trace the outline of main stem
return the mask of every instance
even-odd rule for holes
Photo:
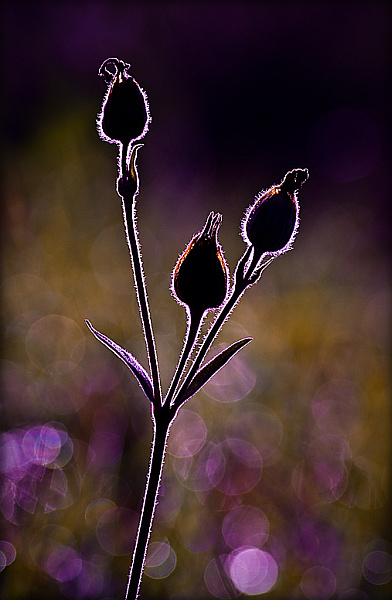
[[[135,208],[137,191],[134,196],[128,195],[125,190],[122,199],[124,219],[127,240],[131,258],[137,296],[139,304],[142,322],[146,343],[153,385],[154,398],[158,407],[161,403],[161,389],[157,354],[146,290],[145,280],[143,275],[141,255],[137,237]],[[127,149],[123,146],[121,152],[122,174],[124,182],[130,176],[137,177],[134,164],[131,165],[131,174],[125,161]],[[132,156],[133,162],[136,157]]]
[[[166,447],[166,443],[171,422],[164,418],[158,418],[162,415],[154,420],[154,436],[152,445],[149,470],[147,478],[147,482],[135,545],[130,571],[126,593],[125,600],[136,600],[139,590],[143,572],[147,551],[158,495],[165,455]]]

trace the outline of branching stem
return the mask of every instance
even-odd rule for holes
[[[164,403],[162,403],[161,385],[155,341],[152,325],[136,224],[136,197],[138,193],[138,179],[135,163],[137,147],[133,148],[128,167],[125,144],[121,150],[120,164],[121,170],[118,187],[122,200],[123,212],[126,236],[131,258],[135,284],[145,338],[153,386],[154,396],[152,419],[154,426],[154,431],[147,482],[126,592],[125,600],[136,600],[141,583],[160,485],[170,425],[182,403],[181,397],[190,385],[220,329],[245,290],[252,281],[252,275],[256,266],[254,256],[247,268],[251,252],[250,246],[246,249],[236,268],[232,290],[209,330],[178,392],[176,392],[200,330],[203,314],[190,312],[186,337],[181,355]]]
[[[237,265],[234,282],[230,296],[225,302],[208,332],[197,354],[187,375],[176,396],[173,404],[177,409],[181,404],[181,397],[191,383],[220,329],[232,310],[247,287],[247,283],[245,279],[239,272],[246,262],[249,255],[249,249],[247,249]]]
[[[170,405],[170,403],[177,387],[179,381],[184,370],[188,359],[191,353],[198,335],[201,326],[203,314],[194,313],[194,311],[190,311],[185,343],[184,344],[182,353],[173,378],[169,387],[165,400],[165,404]]]

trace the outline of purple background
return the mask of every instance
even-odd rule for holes
[[[241,581],[243,564],[256,569],[271,555],[279,574],[269,598],[352,599],[384,598],[392,579],[389,512],[390,488],[390,378],[390,142],[391,10],[387,2],[2,2],[2,97],[4,178],[2,212],[3,398],[3,453],[1,508],[5,525],[0,554],[5,598],[122,598],[147,466],[151,431],[147,406],[136,384],[84,327],[84,317],[146,362],[122,229],[120,204],[114,190],[116,149],[100,142],[94,124],[105,90],[97,72],[102,61],[112,55],[132,63],[131,73],[147,92],[153,121],[138,159],[140,178],[139,225],[164,386],[169,382],[180,347],[186,318],[169,294],[170,274],[178,255],[212,209],[223,214],[220,238],[232,271],[244,247],[238,232],[243,212],[260,190],[280,182],[287,170],[308,167],[311,177],[301,191],[301,227],[294,251],[276,261],[238,307],[216,343],[228,343],[249,334],[255,338],[228,372],[187,404],[182,426],[195,433],[194,448],[186,458],[179,431],[166,464],[163,494],[152,540],[166,557],[159,577],[144,577],[144,597],[179,600],[220,597],[218,563],[238,589],[263,591],[261,576],[252,584]],[[237,506],[269,528],[252,541]],[[248,470],[237,461],[232,439],[240,439]],[[208,456],[217,458],[214,472],[206,474]],[[262,456],[261,474],[251,456]],[[264,580],[274,582],[274,565]],[[219,476],[222,463],[233,467]],[[178,565],[169,572],[174,551]],[[258,549],[241,554],[249,543]]]

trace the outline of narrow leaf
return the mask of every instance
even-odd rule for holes
[[[238,352],[253,339],[251,338],[245,338],[234,343],[218,354],[202,367],[198,371],[186,390],[179,399],[181,403],[193,396],[198,391]]]
[[[87,318],[85,321],[87,325],[96,338],[107,347],[127,365],[136,378],[138,382],[148,399],[152,402],[154,401],[153,388],[151,380],[147,372],[130,352],[120,346],[112,340],[95,329]]]

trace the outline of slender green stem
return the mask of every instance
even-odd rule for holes
[[[164,403],[169,405],[175,391],[188,359],[191,353],[198,335],[201,325],[203,314],[196,314],[192,311],[190,311],[188,322],[186,337],[181,356],[174,375],[169,387]]]
[[[123,212],[126,235],[131,258],[136,290],[145,337],[148,357],[153,385],[155,405],[161,406],[161,389],[157,354],[148,301],[145,280],[143,272],[141,253],[137,235],[136,220],[136,199],[138,188],[133,196],[127,191],[131,188],[126,184],[130,176],[137,181],[137,175],[135,171],[135,165],[131,163],[131,172],[130,174],[126,161],[126,148],[122,147],[121,155],[122,173],[123,182],[122,185],[122,198]],[[133,154],[131,161],[136,160]]]
[[[147,478],[147,482],[135,545],[129,576],[125,600],[136,600],[140,587],[153,521],[159,490],[166,449],[166,444],[170,426],[171,420],[166,418],[169,413],[163,413],[162,408],[158,408],[156,418],[154,420],[154,436],[152,445],[149,470]]]

